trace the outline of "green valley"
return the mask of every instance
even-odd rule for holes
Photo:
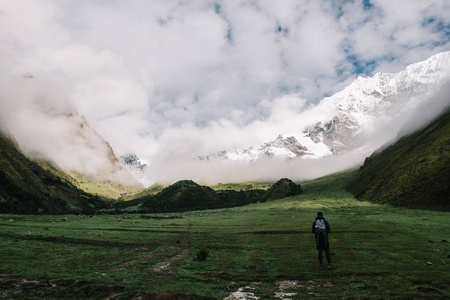
[[[345,188],[358,171],[349,172],[302,183],[304,194],[234,208],[158,214],[82,215],[0,215],[0,255],[1,271],[0,294],[3,298],[26,299],[32,298],[99,299],[128,299],[140,297],[144,299],[224,299],[246,294],[248,299],[254,296],[260,299],[303,298],[325,299],[334,298],[350,299],[377,298],[395,299],[450,298],[450,289],[448,285],[450,256],[450,212],[445,212],[399,208],[384,204],[375,204],[356,200]],[[330,241],[334,270],[319,270],[311,224],[318,210],[322,211],[331,224]],[[199,253],[204,253],[204,260],[197,259]]]
[[[307,298],[322,299],[336,298],[343,299],[448,299],[450,295],[448,280],[450,276],[450,215],[448,200],[449,164],[449,111],[428,126],[369,157],[361,168],[297,184],[284,177],[275,183],[263,182],[224,183],[209,187],[185,179],[166,187],[157,184],[137,193],[124,195],[116,201],[89,194],[77,188],[77,182],[45,164],[38,164],[24,157],[11,139],[1,136],[0,175],[0,298],[17,299],[299,299]],[[330,245],[334,270],[320,270],[311,225],[319,210],[331,224]]]

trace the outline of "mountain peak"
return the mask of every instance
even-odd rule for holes
[[[125,166],[132,175],[145,187],[149,187],[152,183],[149,178],[145,175],[145,171],[148,166],[147,164],[142,162],[137,155],[133,154],[127,154],[129,155],[120,156],[120,159]]]
[[[427,60],[409,65],[403,71],[396,73],[377,72],[373,77],[358,77],[347,87],[341,91],[329,97],[325,98],[312,110],[332,112],[326,114],[330,117],[312,123],[297,131],[295,135],[282,133],[274,140],[248,148],[229,151],[221,151],[215,154],[199,157],[206,160],[218,158],[222,159],[251,161],[266,157],[288,158],[307,157],[317,158],[334,154],[353,151],[364,146],[368,152],[380,145],[366,146],[373,134],[382,128],[392,126],[389,134],[385,135],[384,140],[377,143],[384,143],[388,141],[393,133],[399,130],[401,123],[392,121],[407,119],[407,114],[429,100],[450,77],[450,52],[442,52],[432,56]]]

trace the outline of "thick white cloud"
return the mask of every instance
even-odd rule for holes
[[[257,1],[165,1],[40,0],[0,0],[0,66],[3,80],[29,71],[36,77],[57,79],[40,81],[50,92],[62,90],[64,103],[72,105],[112,146],[118,155],[132,152],[153,163],[178,155],[184,158],[225,149],[251,145],[272,139],[280,132],[293,131],[313,118],[309,114],[297,115],[324,97],[340,90],[347,85],[359,74],[372,75],[375,71],[397,72],[408,64],[425,59],[437,52],[449,50],[450,3],[446,0],[292,1],[261,0]],[[11,109],[10,102],[2,99],[1,110]],[[14,114],[20,116],[21,110],[15,106]],[[32,103],[24,103],[22,107],[30,107]],[[12,117],[8,126],[15,126]],[[32,147],[33,139],[26,143]],[[53,135],[64,134],[56,131]]]

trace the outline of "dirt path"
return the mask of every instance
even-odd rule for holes
[[[169,259],[156,264],[150,268],[148,269],[150,270],[159,272],[160,271],[168,270],[171,264],[172,264],[176,261],[189,256],[189,252],[191,252],[187,249],[185,249],[183,250],[174,256],[170,258]]]
[[[172,245],[165,248],[159,250],[153,253],[145,255],[136,259],[131,260],[112,267],[108,271],[116,271],[125,269],[131,266],[141,262],[150,260],[154,258],[163,257],[165,254],[174,250],[177,248],[177,247]],[[156,271],[161,271],[168,270],[171,265],[176,261],[189,256],[190,248],[187,241],[183,241],[177,246],[181,247],[186,248],[175,255],[171,257],[156,264],[149,268],[149,270]],[[144,251],[146,250],[148,251],[147,247]]]
[[[109,270],[112,271],[116,271],[125,269],[131,266],[140,262],[149,260],[158,255],[158,253],[153,253],[151,254],[145,255],[137,259],[131,260],[132,261],[125,262],[116,266],[111,267]],[[161,253],[165,251],[160,250],[159,252]]]

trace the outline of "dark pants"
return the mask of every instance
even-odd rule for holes
[[[318,252],[319,260],[320,264],[322,264],[323,260],[323,256],[322,251],[325,251],[327,263],[330,264],[331,264],[331,259],[329,249],[329,245],[328,238],[326,237],[316,237],[316,244]]]

